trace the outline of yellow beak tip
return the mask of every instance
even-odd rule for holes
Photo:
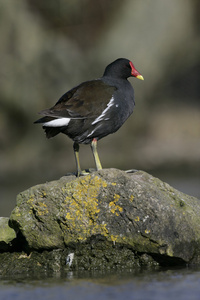
[[[141,75],[138,75],[135,77],[141,80],[144,80],[144,77]]]

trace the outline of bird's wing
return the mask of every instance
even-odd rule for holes
[[[89,81],[83,83],[64,94],[52,108],[44,110],[39,113],[47,117],[58,118],[82,119],[87,118],[94,118],[98,116],[106,107],[112,97],[113,94],[116,89],[116,87],[107,84],[100,80],[95,80]]]

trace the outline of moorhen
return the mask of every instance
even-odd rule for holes
[[[84,82],[64,94],[52,108],[41,111],[40,114],[45,116],[34,122],[37,123],[42,123],[43,128],[45,131],[47,138],[53,137],[60,133],[65,134],[74,141],[73,147],[75,155],[77,170],[76,176],[85,175],[81,170],[79,159],[79,144],[91,144],[97,170],[102,169],[97,150],[97,141],[106,136],[117,131],[132,113],[135,104],[134,99],[134,91],[132,86],[127,79],[129,77],[135,77],[139,79],[144,80],[143,76],[136,70],[133,64],[129,59],[119,58],[107,66],[102,77],[94,80]]]

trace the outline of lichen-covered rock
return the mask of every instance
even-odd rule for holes
[[[10,227],[8,223],[9,219],[9,218],[4,217],[0,217],[0,252],[2,251],[9,250],[11,247],[11,242],[16,238],[16,234],[14,230]]]
[[[175,262],[200,263],[200,203],[198,199],[184,194],[176,190],[167,184],[142,171],[128,174],[126,172],[114,169],[105,169],[79,178],[72,176],[66,176],[57,181],[39,185],[31,188],[18,195],[17,204],[10,217],[10,223],[25,239],[29,250],[56,249],[63,249],[72,244],[90,244],[91,237],[101,236],[107,241],[115,245],[119,244],[126,248],[141,253],[146,253],[159,261],[167,261],[171,259]]]

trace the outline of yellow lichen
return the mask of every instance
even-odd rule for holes
[[[123,210],[123,208],[115,203],[120,199],[120,195],[116,194],[115,193],[113,201],[110,202],[109,205],[111,213],[116,214],[114,215],[119,216],[119,212],[122,212]]]
[[[38,216],[42,216],[48,214],[48,212],[49,212],[46,204],[45,203],[43,198],[46,197],[46,192],[42,192],[42,193],[39,198],[38,200],[33,197],[35,196],[31,195],[27,202],[28,203],[30,207],[29,214],[31,214],[34,209],[35,211],[36,212]]]
[[[120,199],[120,195],[116,194],[114,196],[114,201],[116,202]]]
[[[113,235],[110,235],[110,237],[112,241],[112,242],[116,242],[118,240],[118,236],[116,235],[117,236]]]
[[[67,212],[65,215],[65,219],[70,232],[76,232],[77,238],[79,240],[85,240],[88,236],[99,233],[105,235],[107,234],[106,224],[98,224],[97,219],[98,221],[98,216],[100,209],[98,203],[98,198],[99,191],[101,187],[106,187],[107,183],[96,175],[93,179],[90,175],[83,177],[79,178],[75,184],[73,183],[74,186],[69,187],[69,191],[71,188],[73,191],[71,195],[66,196],[64,204],[67,205]]]
[[[41,195],[40,196],[41,198],[45,198],[47,194],[45,191],[42,191]]]
[[[69,220],[73,219],[70,214],[69,212],[68,212],[65,217],[68,221]]]
[[[19,207],[16,207],[15,210],[15,215],[18,217],[22,216],[21,215]]]
[[[64,194],[67,190],[66,188],[62,187],[61,189]]]
[[[28,204],[32,204],[34,201],[34,196],[30,196],[30,197],[27,201]]]
[[[43,202],[37,202],[37,205],[35,205],[36,210],[37,208],[37,213],[39,216],[43,216],[47,214],[48,214],[48,210],[47,205]]]
[[[140,221],[140,217],[138,216],[136,216],[135,220],[136,222]]]
[[[101,224],[101,233],[105,236],[107,236],[109,232],[108,233],[107,224]]]

